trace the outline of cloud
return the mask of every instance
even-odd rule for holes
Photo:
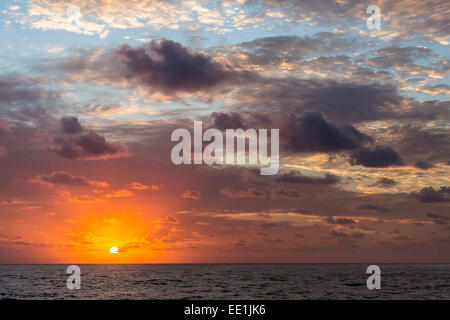
[[[17,105],[23,105],[31,102],[38,101],[45,96],[42,91],[37,85],[37,82],[17,76],[5,76],[0,79],[0,106],[7,106],[11,107]]]
[[[443,186],[436,190],[432,187],[426,187],[422,189],[418,192],[412,192],[412,196],[422,202],[427,203],[443,202],[450,201],[450,187],[447,187]]]
[[[33,29],[48,30],[63,30],[88,35],[97,35],[102,39],[108,36],[111,30],[135,29],[140,30],[157,30],[164,29],[172,31],[182,28],[186,28],[192,32],[192,24],[198,24],[215,29],[223,24],[224,17],[221,16],[220,11],[209,8],[206,4],[198,2],[187,2],[183,1],[174,3],[164,0],[143,0],[130,5],[119,0],[100,0],[93,2],[76,1],[69,3],[76,6],[80,9],[80,18],[77,23],[73,25],[68,22],[68,3],[63,3],[51,0],[33,0],[26,8],[25,12],[14,11],[9,13],[11,17],[22,25]],[[71,15],[76,14],[77,10],[71,10]]]
[[[153,232],[164,234],[170,228],[177,229],[178,238],[164,238],[184,245],[221,249],[241,238],[250,250],[245,253],[249,260],[285,254],[286,260],[343,259],[328,242],[329,229],[344,230],[347,239],[352,239],[350,228],[370,228],[370,242],[351,258],[367,260],[367,253],[385,249],[377,241],[393,237],[387,233],[396,227],[405,232],[423,232],[416,237],[424,244],[418,255],[416,250],[383,251],[384,258],[407,259],[433,259],[441,249],[429,239],[447,230],[436,224],[448,221],[436,216],[424,218],[423,205],[407,196],[414,184],[419,185],[416,198],[426,198],[418,192],[421,188],[445,181],[448,161],[447,104],[440,95],[433,101],[419,102],[423,94],[403,96],[406,85],[433,85],[438,82],[423,76],[424,69],[407,84],[399,84],[414,70],[410,64],[430,62],[431,51],[426,49],[384,50],[368,65],[374,50],[384,44],[365,36],[358,39],[368,45],[353,52],[352,47],[361,45],[351,38],[358,30],[345,33],[299,37],[270,37],[235,45],[235,31],[231,35],[231,45],[209,47],[197,52],[165,40],[141,47],[109,47],[91,51],[82,47],[73,55],[51,57],[52,61],[72,61],[71,74],[41,72],[42,82],[3,84],[5,96],[0,95],[0,117],[10,123],[13,134],[2,134],[0,142],[10,153],[0,161],[5,170],[0,181],[0,190],[7,190],[12,202],[17,197],[42,201],[46,210],[36,210],[36,218],[54,220],[42,215],[50,210],[58,213],[56,220],[64,221],[64,212],[75,214],[84,208],[52,197],[53,193],[37,185],[23,184],[24,179],[34,177],[53,181],[53,185],[64,191],[68,202],[83,203],[100,203],[113,200],[116,211],[139,210],[142,218],[162,225],[162,229],[150,228],[149,238],[160,240]],[[199,167],[173,166],[170,162],[170,145],[166,143],[172,128],[192,125],[192,119],[204,119],[205,125],[220,128],[280,128],[282,163],[302,171],[284,171],[270,179],[251,174],[242,167]],[[406,164],[422,168],[435,167],[427,172],[408,167],[384,169],[351,166],[345,158],[364,149],[372,151],[369,158],[378,158],[376,145],[389,145]],[[104,163],[100,166],[102,177],[117,188],[82,195],[82,188],[59,187],[90,185],[90,172],[97,172],[90,163],[65,159],[103,159],[126,155],[126,148],[114,138],[126,142],[134,156]],[[164,191],[151,193],[152,201],[159,204],[157,210],[141,210],[138,204],[126,198],[121,201],[109,198],[130,192],[143,196],[161,185],[150,185],[150,180],[165,184]],[[217,66],[232,77],[208,86],[204,68],[195,69],[196,56]],[[65,104],[52,110],[45,101],[51,101],[49,92],[38,89],[56,86],[64,97]],[[183,228],[170,225],[173,208],[166,200],[178,196],[177,212],[183,212]],[[265,252],[265,239],[284,239],[286,251]],[[439,203],[426,206],[443,217],[448,202],[440,202],[447,194],[435,190]],[[2,204],[2,216],[13,221],[20,212],[17,206]],[[169,69],[173,54],[186,63],[187,68]],[[35,57],[29,62],[52,70],[51,61]],[[51,177],[59,168],[70,168],[71,177]],[[426,227],[408,231],[406,226],[420,221]],[[262,230],[261,224],[270,220],[276,228]],[[440,72],[445,70],[444,59],[433,67]],[[77,96],[65,80],[76,81]],[[46,146],[66,157],[62,159],[45,150]],[[259,230],[271,232],[260,238],[255,236]],[[308,250],[320,252],[314,256],[302,255]],[[26,215],[26,224],[34,223],[32,215]],[[208,228],[199,225],[199,219],[209,222]],[[333,52],[350,50],[348,57]],[[155,91],[154,97],[147,99],[147,91]],[[90,131],[83,119],[95,125]],[[296,234],[304,236],[305,242],[294,238]],[[441,48],[432,45],[433,50],[442,54]],[[106,207],[95,212],[108,214]],[[194,80],[192,87],[188,87],[191,74]],[[110,9],[119,4],[110,0]],[[109,106],[120,106],[120,113]],[[331,154],[293,154],[316,152]]]
[[[198,200],[198,198],[199,200],[201,195],[199,191],[191,190],[187,190],[181,194],[182,198]]]
[[[81,176],[76,176],[70,173],[63,171],[56,171],[46,175],[39,175],[30,182],[35,182],[52,186],[56,185],[73,186],[84,186],[105,187],[109,187],[108,183],[102,181],[90,180],[85,177]]]
[[[117,198],[130,197],[134,195],[132,192],[126,189],[123,189],[115,191],[114,192],[109,194],[105,194],[105,197],[110,198]]]
[[[277,182],[289,183],[312,184],[318,184],[329,185],[336,184],[340,182],[340,177],[330,174],[326,173],[324,177],[320,177],[306,176],[297,171],[290,171],[290,172],[279,175],[276,179]]]
[[[362,148],[358,150],[352,154],[349,161],[351,165],[361,165],[366,167],[383,168],[395,165],[401,165],[402,161],[396,151],[390,147],[386,146],[376,146],[371,148]]]
[[[71,203],[95,204],[104,204],[105,202],[104,200],[99,198],[92,195],[87,194],[77,195],[73,195],[70,191],[66,190],[56,190],[57,194],[58,194],[65,200]]]
[[[387,68],[405,66],[413,64],[415,60],[419,59],[432,57],[431,49],[424,47],[388,47],[372,51],[375,57],[367,60],[368,64],[380,68]]]
[[[130,5],[119,0],[73,1],[80,9],[81,17],[80,24],[75,27],[68,24],[67,3],[51,0],[34,0],[23,10],[8,10],[8,17],[26,27],[43,30],[63,30],[90,35],[97,35],[104,39],[112,29],[163,30],[168,33],[178,29],[190,31],[202,29],[221,34],[235,30],[247,30],[253,26],[268,25],[271,19],[278,19],[277,26],[284,29],[288,23],[300,22],[315,26],[345,29],[351,27],[366,28],[365,21],[368,3],[356,1],[327,1],[305,0],[301,1],[287,0],[227,1],[220,1],[210,7],[210,2],[196,1],[186,1],[172,2],[164,0],[143,0]],[[381,7],[382,21],[382,30],[372,34],[383,39],[399,38],[410,38],[415,35],[435,40],[443,44],[449,44],[446,15],[446,0],[433,0],[425,2],[408,0],[387,0],[376,3]],[[307,41],[299,43],[300,50],[302,44],[310,48]],[[417,26],[413,31],[408,27],[412,25]]]
[[[225,188],[220,190],[219,192],[229,198],[236,199],[247,199],[266,198],[267,194],[263,191],[260,190],[256,188],[251,187],[244,190],[234,190],[230,188]]]
[[[351,234],[346,233],[341,231],[333,230],[331,232],[330,230],[330,235],[334,237],[347,239],[346,238],[362,239],[366,237],[366,234],[359,232],[355,232]]]
[[[221,112],[213,112],[207,120],[211,123],[209,126],[211,128],[215,128],[223,131],[227,129],[238,129],[259,128],[264,128],[266,129],[275,126],[279,126],[279,124],[275,123],[273,118],[267,113],[254,111],[241,111],[239,112],[231,112],[227,113]]]
[[[425,215],[427,216],[425,217],[432,219],[435,224],[442,225],[447,225],[450,220],[450,218],[446,216],[430,213],[429,213]]]
[[[300,152],[334,152],[354,149],[360,147],[363,142],[371,142],[372,138],[362,133],[352,126],[348,125],[344,126],[339,126],[329,122],[325,119],[322,113],[317,111],[305,112],[299,119],[292,114],[285,126],[283,126],[283,133],[280,138],[285,142],[286,147],[289,151]]]
[[[382,39],[401,38],[409,39],[415,35],[422,36],[439,42],[442,44],[449,44],[449,39],[446,21],[446,10],[447,6],[445,0],[434,0],[425,2],[413,0],[386,0],[378,3],[380,7],[382,16],[382,30],[372,35],[381,37]],[[365,13],[368,6],[366,2],[352,1],[325,1],[307,0],[303,1],[287,0],[264,0],[260,1],[265,7],[263,10],[280,10],[288,18],[297,21],[303,21],[312,25],[332,26],[342,28],[360,25],[366,17]],[[411,27],[412,25],[416,26],[412,31]],[[425,15],[428,19],[422,19]],[[409,21],[405,25],[404,21]]]
[[[393,130],[393,134],[399,136],[399,140],[392,144],[401,154],[413,160],[417,159],[418,155],[422,156],[415,164],[415,166],[425,170],[431,165],[441,162],[447,162],[450,157],[450,136],[447,129],[436,126],[431,126],[407,125],[400,128]],[[426,103],[413,107],[418,111],[417,120],[422,121],[425,119],[436,121],[448,121],[450,118],[448,112],[449,112],[448,103],[441,104]],[[435,111],[435,113],[428,114],[421,110],[429,110],[429,112]]]
[[[52,71],[58,74],[63,74],[64,80],[72,82],[89,82],[103,86],[107,84],[126,89],[137,89],[144,94],[153,95],[159,99],[166,100],[177,99],[181,96],[189,96],[205,94],[211,95],[223,89],[225,85],[234,83],[238,74],[222,61],[220,63],[204,52],[197,52],[174,41],[163,39],[159,41],[152,40],[143,47],[135,47],[125,44],[112,49],[82,50],[74,51],[71,55],[58,60],[49,66],[34,68],[40,72],[47,72]],[[101,112],[105,114],[126,108],[120,103],[101,103],[96,105],[90,104],[89,108],[85,113]]]
[[[115,55],[126,67],[122,77],[135,81],[137,85],[150,89],[156,88],[168,95],[174,95],[180,92],[196,92],[209,89],[232,78],[232,72],[212,60],[211,57],[198,53],[191,52],[180,44],[169,40],[161,40],[159,43],[155,41],[150,42],[146,48],[133,48],[127,45],[123,45],[116,50]]]
[[[434,167],[433,164],[430,163],[426,161],[419,160],[414,163],[414,167],[419,168],[417,169],[427,170]]]
[[[55,145],[55,147],[50,149],[53,151],[57,154],[64,158],[75,160],[81,158],[81,149],[76,146],[76,145],[69,141],[67,141],[63,138],[62,137],[58,137],[54,139]]]
[[[132,183],[127,185],[127,187],[132,189],[139,190],[148,190],[149,188],[149,186],[138,182],[134,182]]]
[[[312,36],[306,36],[302,37],[294,36],[279,36],[259,38],[251,41],[242,43],[240,46],[243,52],[247,55],[249,64],[262,65],[289,63],[301,61],[304,57],[321,53],[354,50],[359,46],[358,39],[348,39],[342,34],[330,32],[319,32]]]
[[[104,155],[112,155],[116,154],[119,150],[118,146],[113,144],[107,143],[105,138],[94,132],[90,130],[90,132],[86,134],[79,137],[78,141],[78,145],[89,155],[99,156]]]
[[[271,196],[273,199],[277,199],[281,198],[286,199],[298,198],[300,195],[300,194],[297,190],[284,188],[285,187],[279,187],[279,188],[272,190]]]
[[[342,225],[354,224],[358,222],[357,221],[352,219],[346,218],[341,218],[327,217],[326,219],[327,223],[331,224]]]
[[[272,115],[277,116],[279,112],[281,115],[298,114],[314,110],[324,113],[328,120],[343,123],[357,123],[369,120],[391,119],[397,113],[395,107],[399,107],[404,99],[398,93],[395,87],[390,84],[380,84],[350,83],[346,77],[346,82],[339,82],[328,79],[324,80],[293,78],[287,76],[281,77],[263,77],[253,73],[246,76],[240,74],[240,81],[236,91],[236,99],[238,104],[250,109],[268,112]]]
[[[90,131],[85,134],[80,135],[75,138],[56,137],[54,141],[55,146],[50,150],[65,158],[74,160],[78,159],[87,160],[95,160],[115,158],[121,157],[129,155],[127,148],[123,144],[117,143],[107,142],[104,137],[93,131]]]
[[[5,199],[7,200],[0,199],[0,205],[5,206],[17,207],[21,210],[24,210],[36,208],[42,208],[42,206],[36,204],[25,200],[9,199]]]
[[[80,123],[78,119],[79,118],[74,117],[70,116],[72,117],[65,117],[61,118],[61,124],[63,132],[68,133],[79,133],[83,131],[83,128]]]
[[[398,184],[396,180],[384,177],[380,177],[382,178],[378,178],[377,181],[370,185],[370,186],[379,187],[392,187]]]
[[[127,186],[128,188],[136,190],[149,190],[155,191],[160,190],[163,185],[149,185],[151,186],[138,182],[133,182],[129,184],[127,184]]]
[[[109,31],[105,26],[100,23],[95,22],[91,19],[86,19],[86,16],[82,17],[87,11],[96,10],[93,8],[89,8],[82,6],[82,9],[76,5],[81,5],[79,2],[71,7],[69,7],[67,3],[61,3],[49,0],[37,0],[27,4],[27,12],[14,14],[14,16],[20,24],[28,26],[32,29],[49,30],[63,30],[88,35],[92,35],[97,34],[102,38],[106,37]],[[79,17],[76,23],[70,23],[70,16]],[[79,10],[69,10],[73,7]],[[78,11],[79,15],[76,14]]]
[[[31,130],[38,127],[44,130],[52,126],[53,118],[51,113],[56,112],[65,108],[64,103],[60,97],[60,93],[56,91],[45,90],[43,77],[34,78],[5,73],[0,79],[0,137],[14,138],[13,136],[24,134],[27,130]],[[6,134],[12,132],[15,134]]]
[[[240,113],[234,112],[227,114],[228,113],[217,112],[219,113],[214,112],[211,116],[214,120],[212,127],[220,130],[233,129],[239,129],[239,128],[243,129],[247,128],[245,121]]]
[[[170,215],[166,217],[166,222],[170,224],[179,224],[179,219],[171,215]]]
[[[440,85],[436,85],[423,87],[419,90],[421,91],[428,94],[432,95],[443,94],[450,94],[450,86],[443,84],[438,84]]]

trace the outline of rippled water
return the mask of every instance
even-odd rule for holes
[[[450,299],[450,265],[381,265],[382,290],[367,290],[366,281],[368,276],[365,272],[368,265],[352,264],[237,264],[221,265],[217,264],[209,265],[79,265],[81,269],[81,290],[68,290],[66,286],[67,275],[66,271],[67,265],[0,265],[0,299]]]

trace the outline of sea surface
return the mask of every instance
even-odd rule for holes
[[[379,265],[381,269],[381,290],[369,290],[366,285],[367,278],[366,269],[369,265],[357,264],[219,264],[173,265],[79,265],[81,272],[81,289],[70,291],[67,287],[67,265],[0,265],[0,299],[262,299],[266,300],[295,299],[450,299],[450,265],[438,264],[427,265],[399,264]]]

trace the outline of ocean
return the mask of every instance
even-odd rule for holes
[[[366,285],[367,278],[371,275],[366,274],[367,264],[179,264],[159,265],[155,264],[125,265],[80,265],[81,281],[79,290],[68,290],[67,279],[70,275],[66,274],[67,265],[0,265],[0,299],[195,299],[199,300],[208,299],[220,300],[225,299],[269,300],[298,299],[450,299],[450,265],[438,264],[380,264],[381,272],[381,289],[369,290]]]

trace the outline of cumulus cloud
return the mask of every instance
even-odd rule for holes
[[[157,88],[166,94],[173,95],[179,92],[194,92],[206,90],[232,78],[232,72],[219,64],[213,61],[211,57],[198,53],[191,52],[180,44],[169,40],[161,40],[159,43],[155,41],[150,42],[146,48],[134,48],[124,44],[115,51],[115,56],[127,66],[122,77],[135,81],[138,86],[149,88]]]
[[[90,131],[75,138],[56,137],[54,141],[54,147],[50,149],[64,158],[75,160],[79,159],[88,160],[94,160],[115,158],[129,155],[127,148],[122,144],[115,142],[107,142],[104,137],[93,131]]]
[[[211,117],[214,119],[214,123],[212,125],[213,128],[216,128],[220,130],[233,129],[240,129],[238,128],[244,129],[248,126],[240,113],[234,112],[228,114],[226,113],[219,112],[217,113],[212,113]]]
[[[49,174],[40,175],[34,178],[31,182],[35,182],[52,186],[56,185],[73,186],[85,186],[104,187],[108,187],[108,183],[103,181],[91,180],[83,176],[77,176],[65,171],[56,171]]]
[[[63,132],[68,133],[79,133],[84,130],[83,129],[78,119],[78,118],[70,116],[71,117],[65,117],[61,118],[61,124]]]
[[[159,41],[153,40],[143,46],[135,47],[125,44],[109,50],[104,49],[87,51],[83,50],[76,51],[71,55],[59,60],[54,64],[45,67],[36,67],[37,71],[46,72],[51,71],[64,74],[64,80],[78,82],[89,82],[102,85],[107,84],[114,85],[121,88],[137,88],[140,92],[166,99],[177,98],[181,96],[191,96],[195,94],[210,94],[224,88],[226,84],[233,83],[238,74],[226,64],[215,60],[207,53],[195,51],[176,42],[169,40],[163,39]],[[98,112],[108,113],[117,110],[120,106],[99,104],[90,107],[87,113]]]
[[[401,165],[402,161],[396,151],[390,147],[386,146],[376,146],[371,148],[362,148],[358,150],[352,154],[349,161],[351,165],[361,165],[366,167],[383,168],[395,165]]]
[[[426,203],[443,202],[450,201],[450,187],[443,186],[436,190],[432,187],[426,187],[422,189],[418,192],[413,192],[412,195],[414,197],[420,201]]]
[[[269,128],[279,126],[279,125],[273,117],[267,113],[255,111],[249,110],[251,111],[228,112],[230,113],[220,112],[213,112],[207,119],[210,124],[209,128],[215,128],[223,131],[227,129],[237,129],[260,128]]]
[[[354,224],[358,222],[357,221],[349,218],[344,218],[336,217],[338,218],[331,217],[327,217],[326,219],[327,223],[331,224],[342,225]]]
[[[90,132],[86,134],[79,137],[78,141],[78,145],[85,151],[90,155],[99,156],[107,154],[116,154],[119,150],[119,146],[109,143],[107,143],[105,138],[94,132],[90,130]]]
[[[283,133],[280,138],[284,141],[286,147],[289,151],[300,152],[334,152],[354,149],[360,147],[363,143],[372,141],[372,138],[359,131],[351,125],[339,126],[326,120],[321,112],[315,111],[305,113],[297,119],[293,114],[283,128]]]

